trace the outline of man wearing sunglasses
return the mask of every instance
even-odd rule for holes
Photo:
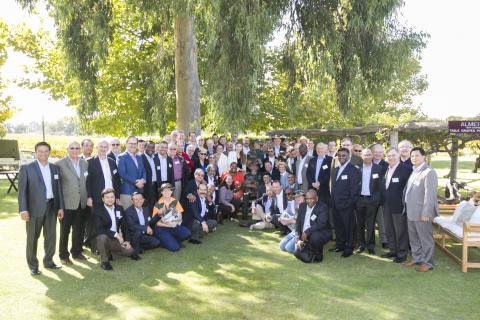
[[[117,158],[121,151],[120,146],[121,148],[120,140],[117,138],[112,138],[110,141],[110,150],[107,156],[116,162],[117,162]]]
[[[81,148],[79,142],[73,141],[67,146],[67,156],[56,162],[56,164],[59,169],[59,174],[65,207],[63,220],[62,218],[60,222],[60,231],[59,254],[62,264],[73,264],[69,257],[71,252],[74,259],[81,260],[86,260],[85,256],[81,253],[84,237],[84,233],[86,213],[85,210],[87,202],[87,193],[86,182],[88,174],[88,166],[87,161],[79,157]],[[71,250],[69,254],[68,247],[68,241],[71,230],[72,232]]]

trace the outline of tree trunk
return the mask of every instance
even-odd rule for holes
[[[456,136],[452,136],[452,143],[451,150],[449,153],[451,160],[449,178],[450,178],[450,182],[452,182],[457,179],[458,156],[459,155],[458,144],[458,139]]]
[[[177,15],[174,19],[175,62],[176,100],[176,128],[186,131],[193,131],[200,134],[200,87],[198,73],[196,42],[193,25],[194,23],[192,14],[185,12]]]

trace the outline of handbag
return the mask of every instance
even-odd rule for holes
[[[310,243],[308,242],[303,242],[303,245],[300,246],[296,248],[294,252],[294,256],[301,261],[305,263],[312,263],[315,257],[313,253],[312,247]]]

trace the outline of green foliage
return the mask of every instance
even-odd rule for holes
[[[11,104],[11,96],[4,96],[3,90],[7,87],[4,81],[0,75],[0,137],[5,136],[6,130],[3,124],[5,121],[13,115],[13,110]],[[7,49],[8,44],[9,32],[7,24],[0,18],[0,69],[2,68],[8,58]]]

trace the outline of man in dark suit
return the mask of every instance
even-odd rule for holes
[[[145,170],[146,178],[143,194],[145,198],[147,207],[149,208],[149,213],[151,212],[155,203],[159,197],[159,193],[158,178],[157,173],[161,170],[156,170],[160,166],[160,162],[158,158],[154,156],[155,147],[155,143],[151,141],[148,141],[146,146],[145,151],[141,156]]]
[[[121,180],[120,193],[120,201],[124,209],[127,209],[131,204],[131,194],[136,191],[139,192],[143,192],[146,180],[146,174],[142,159],[139,155],[136,154],[138,139],[133,136],[129,136],[126,141],[126,151],[117,157],[117,165]]]
[[[165,141],[161,141],[159,145],[159,152],[153,156],[158,163],[157,168],[156,166],[157,172],[157,181],[158,187],[165,183],[169,183],[174,185],[173,163],[172,159],[168,155],[168,143]]]
[[[107,155],[107,156],[113,160],[117,163],[117,159],[118,155],[122,152],[120,151],[121,145],[120,140],[117,138],[112,138],[110,141],[110,150]]]
[[[40,275],[39,267],[39,263],[36,255],[38,239],[42,230],[44,235],[44,246],[45,254],[43,262],[45,268],[54,269],[61,268],[53,262],[53,257],[55,253],[56,237],[56,218],[62,219],[64,206],[59,171],[56,166],[48,162],[51,148],[49,144],[44,142],[39,142],[35,146],[36,161],[21,166],[19,173],[18,201],[19,211],[22,220],[26,221],[27,240],[26,241],[26,257],[29,268],[32,275]]]
[[[374,143],[371,148],[373,155],[373,163],[377,164],[382,168],[381,175],[382,180],[388,169],[388,163],[384,159],[385,154],[384,153],[384,149],[383,145],[379,143]],[[386,235],[384,219],[383,214],[383,207],[380,203],[377,213],[376,218],[376,222],[378,226],[379,234],[379,239],[381,242],[384,249],[388,248],[388,241]]]
[[[316,146],[316,154],[318,155],[311,159],[310,159],[307,170],[307,174],[308,188],[316,190],[320,201],[325,202],[328,206],[330,202],[330,169],[332,161],[332,158],[326,154],[328,150],[327,145],[323,143],[318,143]]]
[[[96,237],[97,247],[100,253],[101,259],[101,267],[105,270],[113,270],[113,269],[109,261],[120,256],[128,256],[135,260],[139,260],[139,256],[134,253],[134,249],[128,241],[124,241],[124,236],[126,233],[123,208],[115,204],[115,194],[113,189],[106,189],[102,191],[103,205],[94,207],[94,213],[96,224]]]
[[[349,150],[350,154],[349,162],[353,165],[358,167],[362,164],[362,160],[361,157],[358,156],[353,153],[353,143],[351,138],[350,137],[346,137],[342,140],[341,145],[341,147]]]
[[[148,249],[152,249],[160,246],[160,241],[153,236],[153,230],[149,227],[150,215],[150,209],[146,206],[144,206],[145,200],[142,194],[135,191],[132,195],[132,203],[134,204],[125,211],[125,215],[127,234],[126,238],[130,243],[134,250],[134,254],[139,254]]]
[[[361,175],[359,170],[349,162],[349,150],[343,147],[338,150],[337,155],[340,166],[335,169],[332,186],[331,197],[331,201],[332,213],[334,220],[336,239],[336,247],[328,250],[334,252],[343,252],[341,257],[349,257],[353,252],[354,222],[354,210],[360,191]]]
[[[191,218],[185,225],[191,230],[192,234],[189,240],[190,243],[199,244],[201,243],[200,238],[205,234],[207,234],[215,230],[217,224],[215,212],[215,205],[210,197],[207,196],[207,187],[206,183],[202,182],[198,185],[197,194],[193,202],[188,202],[188,207],[190,209],[186,211],[191,215]],[[185,213],[184,218],[185,220]]]
[[[381,256],[387,258],[393,258],[393,262],[401,263],[405,262],[408,253],[409,243],[407,217],[404,213],[403,192],[410,176],[412,169],[400,163],[400,155],[398,149],[394,148],[390,148],[387,152],[387,158],[389,165],[386,175],[383,177],[381,185],[383,210],[388,245],[391,251]]]
[[[382,179],[381,174],[382,170],[380,166],[372,162],[373,156],[371,149],[367,148],[362,150],[363,165],[360,167],[361,175],[361,191],[356,205],[357,209],[355,212],[356,216],[356,227],[358,250],[355,252],[360,253],[367,249],[370,254],[375,254],[375,219],[377,211],[381,198],[380,184]]]
[[[264,170],[263,171],[264,173],[268,173],[271,177],[272,180],[280,180],[280,174],[279,170],[275,167],[273,165],[268,159],[265,159],[263,165]]]
[[[299,239],[296,244],[297,247],[301,247],[305,241],[311,244],[314,255],[314,262],[321,262],[323,259],[323,247],[331,238],[331,233],[328,220],[328,206],[324,203],[318,201],[317,191],[311,189],[306,192],[305,203],[300,204],[296,221],[296,234],[298,235]]]
[[[194,179],[188,181],[183,191],[184,193],[180,202],[183,207],[186,208],[190,207],[190,204],[194,203],[199,195],[198,194],[198,189],[201,184],[205,182],[204,179],[205,174],[202,169],[199,168],[194,171]],[[186,210],[183,214],[182,225],[186,226],[190,226],[194,218],[193,214],[190,210]]]

